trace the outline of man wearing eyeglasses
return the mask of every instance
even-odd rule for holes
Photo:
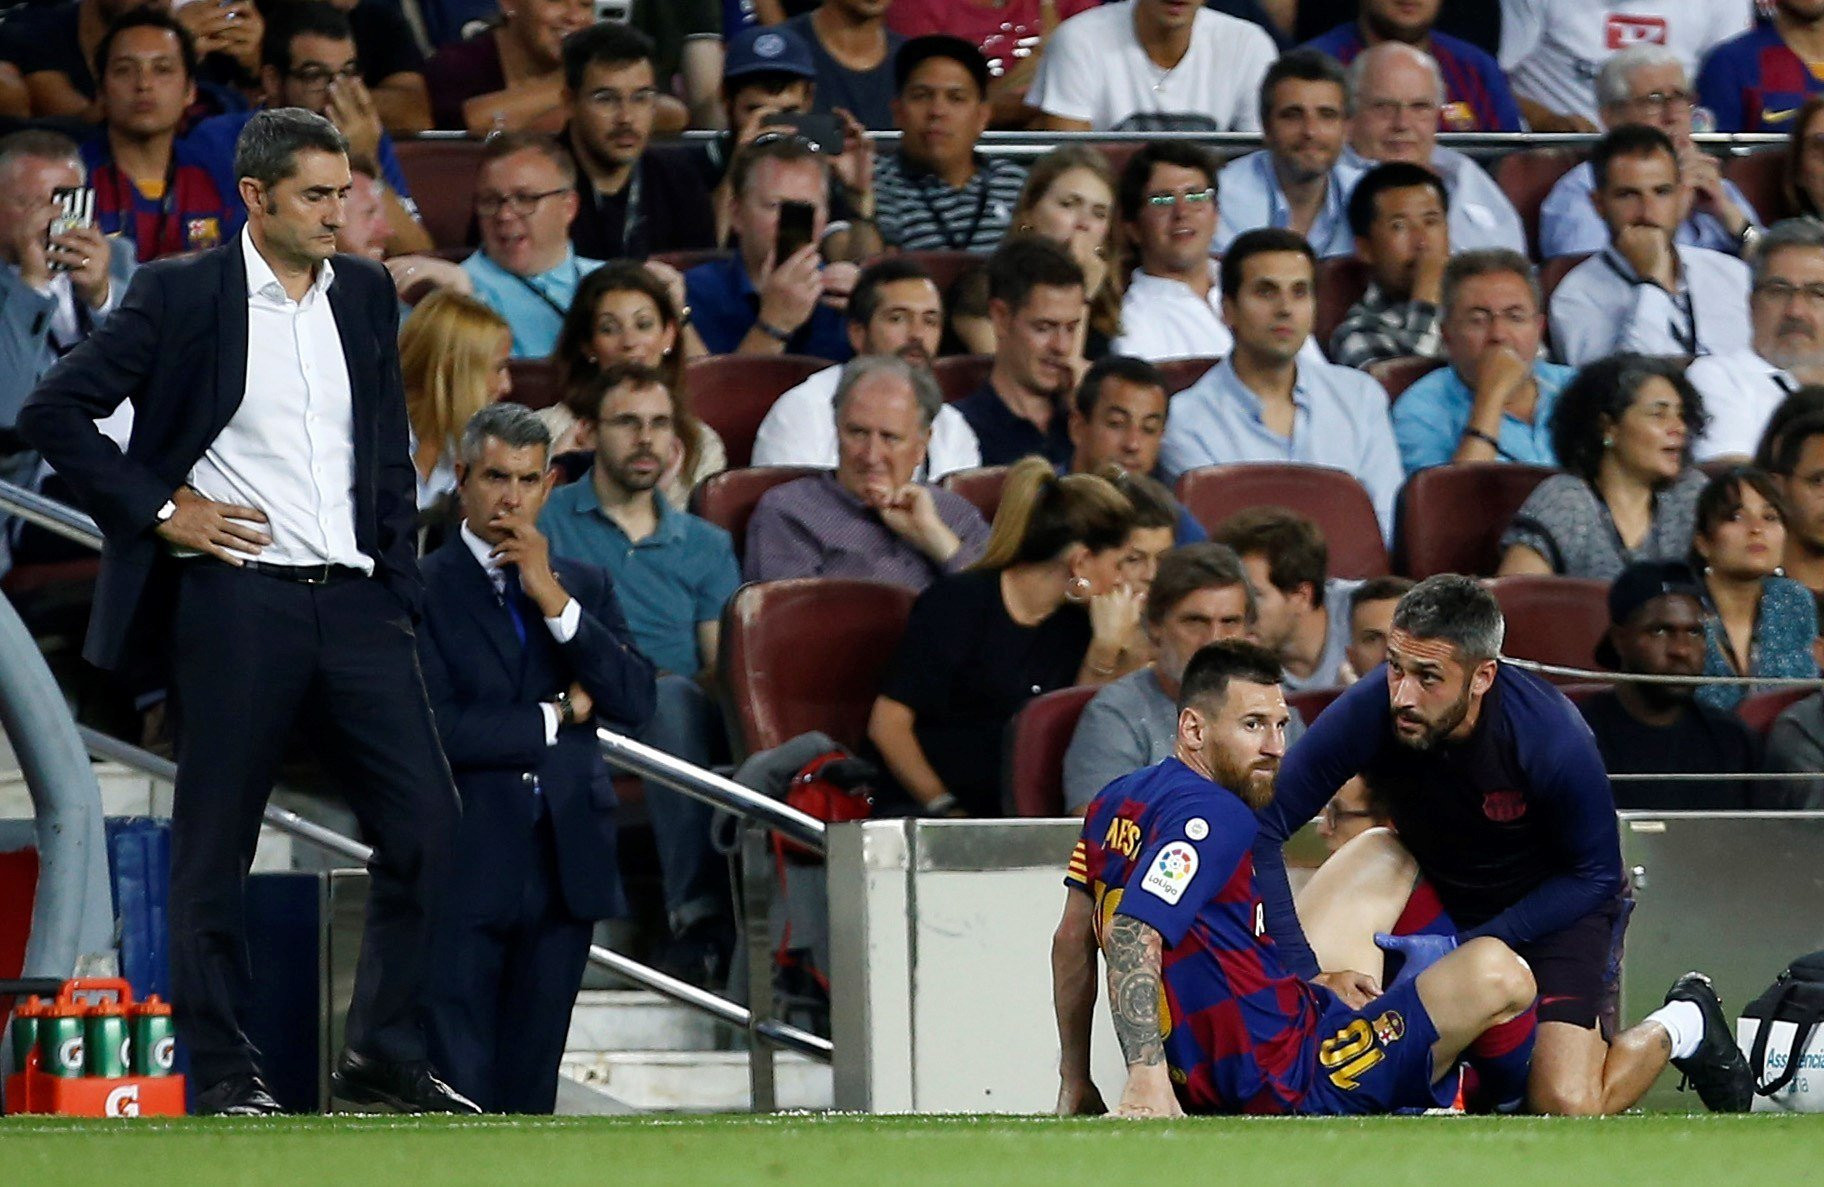
[[[1489,174],[1465,154],[1437,145],[1436,140],[1446,89],[1437,64],[1430,55],[1404,42],[1387,41],[1368,48],[1355,58],[1346,72],[1355,101],[1344,164],[1363,171],[1375,163],[1404,161],[1430,168],[1442,178],[1449,196],[1449,235],[1453,251],[1497,246],[1525,252],[1525,230],[1514,207]]]
[[[348,140],[351,168],[381,181],[381,200],[389,230],[384,246],[388,256],[429,251],[433,243],[420,221],[390,135],[385,131],[373,93],[366,87],[348,14],[322,0],[276,5],[262,49],[261,82],[266,107],[298,107],[329,118]],[[234,156],[236,141],[254,112],[230,112],[202,121],[185,137],[185,143],[210,172],[222,194],[235,193]],[[243,207],[230,208],[224,225],[231,234],[246,220]]]
[[[511,326],[513,357],[542,358],[550,355],[579,283],[602,262],[578,255],[567,234],[579,206],[574,160],[549,136],[521,132],[491,137],[484,145],[474,196],[474,206],[481,233],[481,247],[460,265],[472,282],[474,295],[495,310]]]
[[[1139,259],[1122,304],[1122,336],[1111,344],[1111,353],[1136,356],[1152,362],[1178,357],[1227,355],[1234,341],[1222,318],[1217,282],[1217,263],[1211,256],[1217,221],[1215,160],[1204,147],[1183,141],[1161,141],[1146,144],[1128,160],[1119,179],[1117,200],[1125,234]]]
[[[1557,467],[1549,426],[1557,399],[1575,371],[1538,358],[1544,320],[1537,281],[1526,258],[1497,248],[1454,256],[1444,272],[1442,338],[1449,365],[1416,381],[1393,405],[1393,427],[1406,473],[1453,462],[1502,461]]]
[[[1605,130],[1628,124],[1645,124],[1663,130],[1675,145],[1690,207],[1675,231],[1678,243],[1741,255],[1760,230],[1755,210],[1732,182],[1722,176],[1718,160],[1692,143],[1694,100],[1684,66],[1676,54],[1663,46],[1645,45],[1622,51],[1605,62],[1595,84]],[[1587,161],[1570,170],[1554,187],[1541,208],[1539,234],[1541,258],[1598,253],[1606,245],[1608,234],[1592,200],[1595,177]]]
[[[625,25],[605,20],[565,39],[563,56],[570,117],[560,139],[576,160],[579,190],[578,212],[568,231],[572,242],[583,255],[600,259],[643,258],[655,252],[704,249],[716,246],[715,218],[708,186],[695,166],[680,153],[650,147],[658,99],[653,42],[643,33]]]
[[[1686,373],[1702,396],[1709,423],[1693,448],[1696,461],[1752,457],[1773,410],[1802,385],[1824,383],[1824,227],[1812,219],[1789,219],[1776,223],[1762,237],[1751,262],[1753,282],[1749,304],[1752,345],[1698,359]]]

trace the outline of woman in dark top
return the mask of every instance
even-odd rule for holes
[[[1503,556],[1498,575],[1551,574],[1611,581],[1630,563],[1646,560],[1683,559],[1690,545],[1693,509],[1705,476],[1691,465],[1691,448],[1707,422],[1700,397],[1677,366],[1668,360],[1623,354],[1590,363],[1565,387],[1551,416],[1552,449],[1567,473],[1547,478],[1528,497],[1501,538]]]
[[[1710,481],[1698,498],[1692,552],[1693,567],[1700,567],[1707,600],[1705,676],[1815,677],[1818,673],[1812,646],[1817,633],[1817,608],[1809,589],[1779,573],[1786,533],[1784,500],[1770,475],[1749,467],[1736,467]],[[1743,685],[1709,685],[1697,690],[1697,699],[1717,709],[1731,709],[1757,688]]]
[[[1012,468],[984,557],[973,570],[941,579],[919,596],[872,713],[868,734],[888,770],[922,815],[1000,815],[1004,733],[1013,716],[1034,696],[1076,684],[1101,684],[1114,676],[1122,647],[1139,616],[1140,596],[1120,579],[1133,512],[1128,502],[1106,480],[1090,475],[1057,476],[1045,460],[1030,456]]]

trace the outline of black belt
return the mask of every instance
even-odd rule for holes
[[[335,581],[364,578],[369,575],[356,567],[332,564],[297,566],[280,565],[250,560],[242,562],[240,567],[280,579],[310,585],[323,585]]]

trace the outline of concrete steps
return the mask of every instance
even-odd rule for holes
[[[587,990],[580,994],[572,1018],[562,1070],[566,1077],[640,1111],[697,1113],[747,1110],[751,1107],[748,1059],[743,1037],[708,1017],[649,992],[629,990]],[[780,1108],[816,1109],[832,1107],[833,1091],[830,1068],[797,1055],[775,1053],[775,1076]]]

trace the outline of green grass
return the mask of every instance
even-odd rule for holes
[[[622,1185],[824,1183],[869,1187],[904,1184],[1030,1184],[1036,1187],[1144,1187],[1171,1182],[1191,1187],[1416,1184],[1493,1187],[1515,1184],[1675,1184],[1679,1185],[1817,1183],[1824,1150],[1824,1117],[1643,1115],[1593,1120],[1519,1118],[1211,1119],[1152,1123],[988,1117],[919,1118],[840,1116],[511,1119],[290,1118],[271,1121],[157,1120],[106,1122],[24,1117],[0,1120],[0,1184],[81,1183],[108,1187],[240,1183],[271,1187],[372,1182],[427,1187],[457,1184]]]

